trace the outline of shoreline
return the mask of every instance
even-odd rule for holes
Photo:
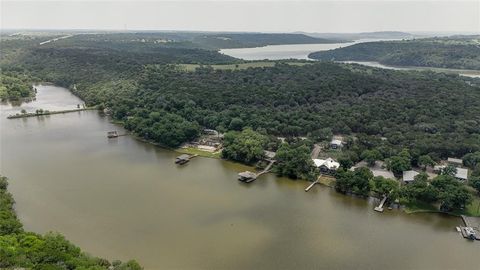
[[[182,151],[182,148],[173,148],[144,138],[134,133],[127,131],[130,136],[135,139],[145,143],[151,144],[158,147],[178,153],[194,154],[198,154],[200,157],[217,159],[236,163],[253,168],[257,168],[248,164],[244,164],[239,162],[223,159],[219,154],[219,156],[208,155],[212,153],[206,151],[198,150],[198,153],[192,153],[187,150]],[[417,210],[407,210],[410,208],[408,206],[403,204],[398,204],[403,207],[398,209],[407,214],[422,213],[427,213],[448,214],[459,218],[461,214],[457,214],[453,212],[443,212],[439,210],[435,210],[421,207]],[[319,184],[330,188],[334,188],[335,178],[333,177],[328,177],[334,179],[330,181],[319,181]],[[110,115],[105,114],[105,116],[109,116],[109,122],[120,126],[125,130],[123,122],[112,119]],[[79,109],[80,110],[93,110],[98,109],[98,106],[90,107],[91,108]],[[353,194],[341,194],[345,196],[347,195],[356,197],[360,197]],[[69,88],[63,87],[67,89],[76,96],[78,96]],[[313,182],[306,179],[299,179],[309,183]],[[370,195],[363,198],[367,198],[371,197],[377,199],[379,199],[375,197]],[[84,101],[80,96],[77,97]],[[465,213],[462,215],[470,216]],[[48,83],[50,85],[54,85],[56,84]],[[474,215],[470,217],[478,217]],[[199,153],[202,151],[203,155]],[[31,116],[37,116],[36,114]],[[293,179],[289,179],[293,181]]]

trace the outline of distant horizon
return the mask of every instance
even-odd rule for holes
[[[381,33],[394,33],[417,34],[455,34],[476,35],[480,35],[480,31],[431,31],[427,30],[423,31],[412,31],[392,30],[372,31],[350,32],[310,32],[298,30],[299,31],[290,31],[286,32],[282,31],[233,31],[211,30],[176,30],[154,29],[101,29],[87,28],[83,29],[79,28],[59,28],[55,29],[29,28],[0,28],[0,31],[27,31],[38,32],[43,31],[48,32],[71,31],[87,31],[110,32],[151,32],[192,33],[250,33],[273,34],[358,34]]]
[[[205,1],[201,0],[191,1],[114,1],[16,1],[2,0],[1,6],[1,29],[116,31],[228,32],[290,33],[295,32],[318,33],[355,33],[397,31],[411,33],[415,32],[436,33],[442,32],[451,33],[480,33],[480,1],[462,0],[439,1],[423,0],[406,1],[402,0],[390,1],[369,0],[339,1],[322,0],[312,1]]]

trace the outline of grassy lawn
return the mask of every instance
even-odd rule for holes
[[[409,214],[415,213],[428,212],[440,212],[438,206],[436,206],[422,202],[415,202],[413,203],[408,203],[404,204],[406,208],[405,207],[405,212]],[[449,213],[457,215],[475,216],[480,217],[480,208],[479,210],[480,198],[476,196],[473,199],[472,203],[468,205],[465,209],[461,210],[456,210]]]
[[[274,66],[276,62],[272,61],[256,61],[254,62],[250,62],[234,64],[226,64],[210,65],[213,69],[218,70],[241,70],[249,68],[266,67],[272,67]],[[193,72],[197,68],[201,66],[198,64],[178,64],[177,66],[182,70],[189,72]],[[311,63],[305,62],[282,62],[291,65],[302,66]]]
[[[336,181],[334,177],[328,176],[323,176],[323,175],[318,178],[320,184],[331,187],[335,187],[335,181]]]
[[[222,151],[212,152],[204,151],[196,148],[192,148],[190,147],[188,148],[180,148],[176,149],[177,152],[182,153],[189,154],[193,155],[196,154],[203,157],[214,158],[220,158],[221,152]]]

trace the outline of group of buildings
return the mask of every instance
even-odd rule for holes
[[[447,160],[427,170],[427,174],[432,178],[441,173],[447,166],[451,166],[455,167],[454,177],[460,181],[468,181],[468,169],[463,167],[463,160],[456,158],[448,158]],[[329,157],[325,159],[312,158],[315,167],[317,167],[322,174],[333,174],[340,168],[340,163]],[[369,167],[374,176],[381,176],[388,178],[395,179],[394,173],[386,169],[382,161],[377,161],[374,166],[367,166],[366,162],[362,161],[351,168],[351,170],[361,167]],[[406,184],[411,183],[420,172],[416,170],[408,170],[403,172],[402,181]],[[329,145],[330,149],[339,149],[343,146],[343,142],[339,139],[332,139]]]

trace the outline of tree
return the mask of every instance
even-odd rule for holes
[[[381,154],[378,150],[374,149],[372,150],[364,150],[361,155],[360,157],[367,162],[369,166],[373,166],[375,165],[375,161],[378,160],[382,159],[382,155]]]
[[[348,170],[341,169],[337,171],[336,176],[336,182],[335,186],[336,190],[343,193],[350,192],[360,195],[367,196],[371,188],[370,181],[372,180],[373,176],[372,172],[367,168],[363,167],[361,168],[356,168],[353,172]]]
[[[224,139],[224,147],[222,153],[222,157],[229,159],[246,163],[251,164],[263,158],[264,154],[264,147],[267,141],[266,137],[256,132],[251,129],[246,129],[241,132],[232,131],[225,134]]]
[[[449,211],[453,209],[458,209],[462,208],[466,205],[471,202],[472,198],[471,194],[466,190],[464,186],[458,182],[455,178],[449,175],[440,175],[435,178],[432,182],[432,186],[436,188],[439,192],[440,208],[443,211]]]
[[[450,165],[448,165],[444,168],[441,170],[440,174],[442,175],[451,176],[455,176],[456,172],[457,174],[457,168],[455,166],[448,164]]]
[[[233,118],[230,122],[229,126],[227,127],[231,130],[239,131],[243,129],[244,124],[243,120],[240,118]]]
[[[480,196],[480,177],[475,177],[477,178],[473,178],[469,180],[470,185],[474,188],[476,189]]]
[[[409,156],[405,155],[396,155],[398,156],[394,156],[387,160],[386,165],[387,163],[387,168],[392,171],[395,175],[399,175],[404,171],[411,169],[411,165]]]
[[[283,143],[278,150],[275,157],[277,162],[276,167],[276,171],[278,175],[283,176],[287,176],[293,178],[307,178],[312,172],[313,168],[313,163],[310,156],[310,149],[306,146],[302,144],[298,145],[291,145],[287,143]]]
[[[428,155],[423,155],[418,158],[417,166],[423,166],[423,170],[426,170],[426,167],[429,166],[433,166],[435,165],[435,161]]]
[[[383,176],[378,176],[373,178],[373,190],[377,193],[381,195],[389,195],[390,199],[392,199],[392,197],[396,197],[398,196],[399,186],[399,182],[395,180],[382,177]]]
[[[462,157],[463,162],[463,166],[464,164],[465,166],[473,169],[474,168],[478,165],[476,164],[480,164],[480,151],[476,151],[478,152],[470,153],[469,153]]]

